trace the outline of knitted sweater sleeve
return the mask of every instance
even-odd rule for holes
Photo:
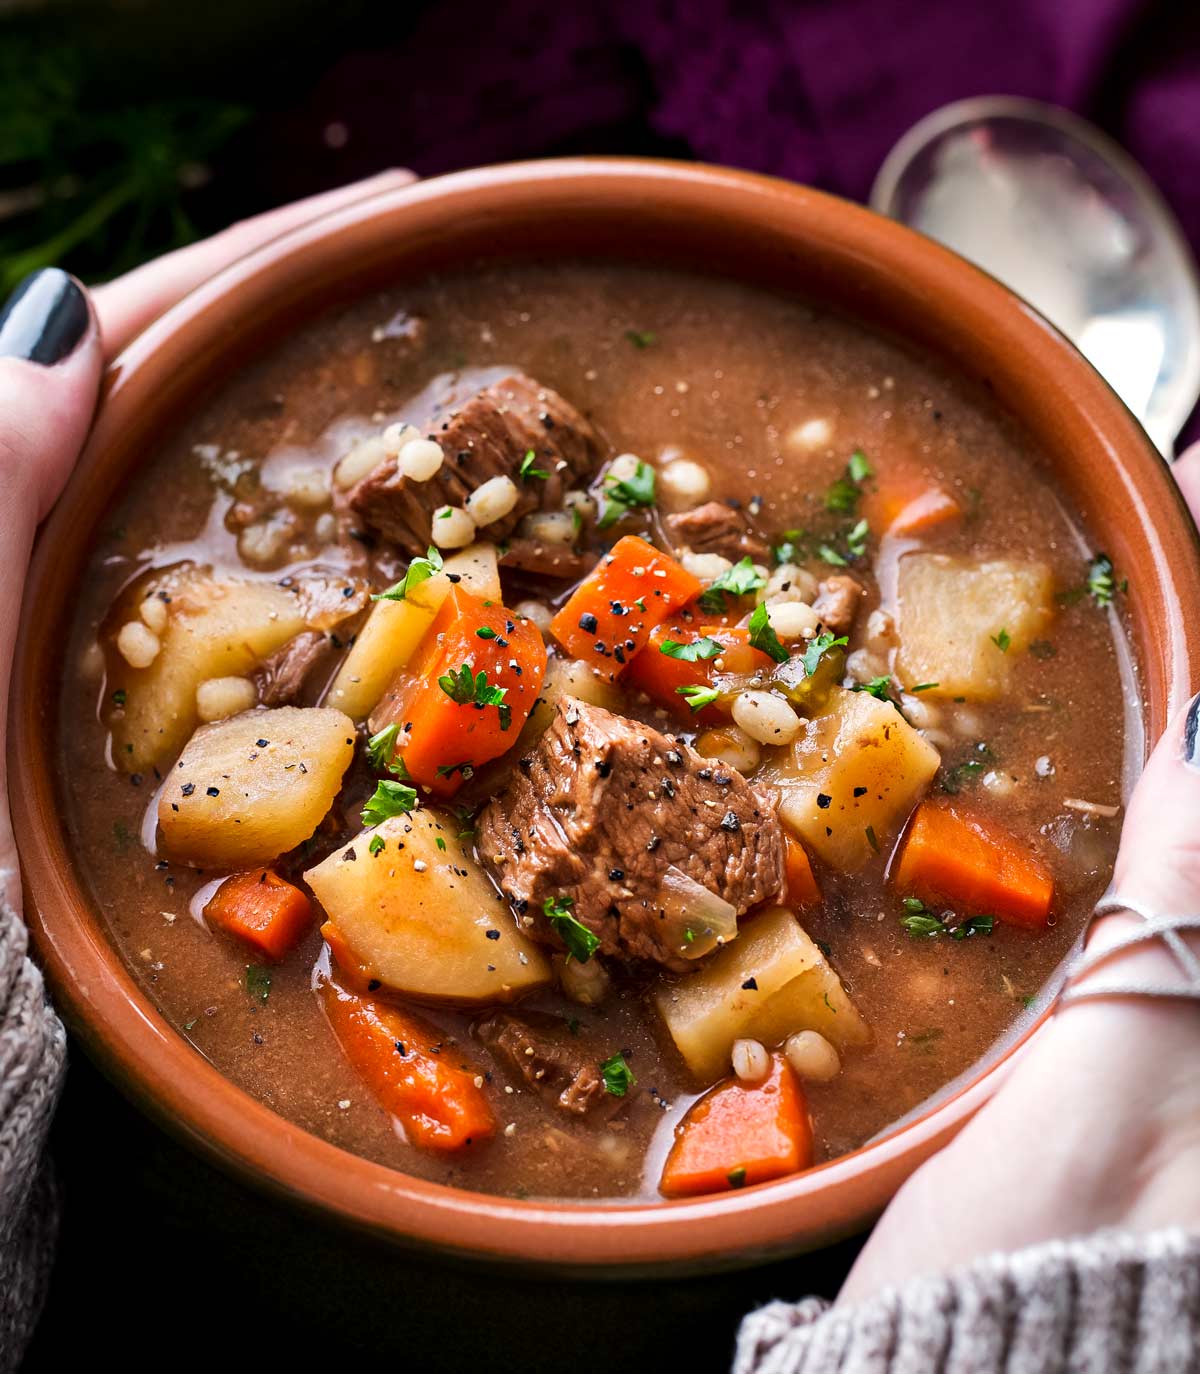
[[[1200,1236],[1173,1229],[1145,1235],[1111,1231],[985,1258],[953,1275],[921,1277],[861,1303],[832,1308],[821,1299],[810,1298],[796,1304],[775,1301],[745,1318],[740,1331],[734,1374],[1002,1374],[1135,1374],[1196,1374],[1200,1369]]]
[[[17,913],[0,898],[0,1374],[17,1369],[42,1303],[51,1262],[56,1213],[52,1176],[43,1158],[45,1139],[61,1082],[65,1059],[65,1032],[46,1000],[41,974],[27,958],[27,932]]]

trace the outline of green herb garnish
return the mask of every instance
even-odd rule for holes
[[[1011,638],[1006,629],[1002,627],[996,636],[990,636],[991,640],[1002,653],[1007,653],[1011,643]]]
[[[901,925],[913,938],[935,938],[946,934],[955,940],[962,941],[976,934],[990,935],[994,930],[995,918],[991,915],[978,915],[970,917],[958,924],[951,924],[954,914],[951,910],[938,915],[928,909],[920,899],[915,897],[905,897],[902,902],[906,914],[901,917]]]
[[[264,1003],[268,1000],[272,982],[272,976],[270,970],[261,966],[247,965],[245,972],[245,987],[251,997]]]
[[[398,723],[391,723],[370,737],[367,743],[367,756],[372,767],[378,770],[388,767],[393,756],[399,728]]]
[[[571,909],[574,905],[574,899],[567,896],[546,898],[543,908],[544,913],[553,929],[567,947],[568,958],[573,958],[582,963],[588,962],[600,944],[599,938],[587,927],[571,914]]]
[[[856,559],[862,556],[866,550],[866,544],[870,531],[868,520],[863,519],[858,521],[846,536],[847,546],[850,557]]]
[[[383,836],[376,834],[371,837],[368,843],[368,851],[372,857],[376,857],[386,847],[386,842]]]
[[[412,560],[403,579],[384,592],[372,596],[372,601],[404,601],[409,592],[442,570],[444,562],[439,551],[432,546],[427,549],[426,558],[419,557]]]
[[[458,704],[475,706],[480,709],[494,704],[498,709],[502,731],[511,726],[511,707],[505,704],[507,689],[489,683],[484,669],[474,674],[470,664],[464,662],[458,671],[439,676],[438,684],[450,699]]]
[[[911,694],[916,694],[936,688],[941,684],[938,682],[928,682],[915,685],[908,689]]]
[[[850,457],[847,467],[847,474],[854,482],[859,483],[874,475],[873,471],[865,454],[860,450],[856,450]]]
[[[1086,588],[1098,607],[1107,608],[1111,606],[1115,590],[1113,563],[1107,554],[1097,553],[1089,565],[1086,581]]]
[[[656,499],[656,472],[652,466],[638,460],[634,473],[628,478],[615,478],[610,474],[606,479],[603,491],[604,508],[598,524],[600,528],[607,528],[625,516],[632,507],[653,507]]]
[[[713,659],[721,653],[723,646],[715,639],[705,636],[689,643],[683,643],[665,638],[659,645],[660,652],[668,657],[687,662],[693,662]]]
[[[717,700],[720,694],[716,688],[706,686],[702,684],[692,684],[676,688],[676,693],[683,696],[692,712],[696,713]]]
[[[652,331],[641,331],[634,329],[630,329],[625,332],[625,338],[637,349],[644,350],[653,346],[657,343],[657,335]]]
[[[378,782],[374,795],[363,805],[361,817],[364,826],[376,826],[388,818],[408,813],[417,805],[417,794],[415,788],[407,784],[391,780],[383,780]]]
[[[624,1097],[637,1081],[623,1055],[619,1051],[601,1064],[600,1068],[606,1092],[617,1097]]]
[[[831,633],[827,632],[819,635],[812,640],[801,659],[807,676],[811,677],[815,674],[821,659],[825,653],[834,648],[848,644],[848,637],[844,636],[836,637]]]
[[[534,449],[528,449],[525,454],[519,466],[518,473],[521,478],[547,480],[551,474],[546,470],[535,467],[536,455]]]
[[[738,1166],[731,1170],[727,1174],[727,1179],[732,1189],[739,1189],[745,1185],[747,1177],[747,1171],[745,1166]]]
[[[719,575],[701,595],[700,602],[702,609],[711,613],[720,614],[726,608],[725,594],[736,596],[747,595],[764,587],[767,579],[754,565],[750,557],[746,555],[737,563]]]
[[[788,662],[789,654],[780,642],[776,633],[770,624],[767,606],[763,603],[756,607],[749,620],[749,641],[751,646],[767,654],[777,663]]]
[[[891,688],[892,679],[889,675],[873,678],[869,683],[854,683],[850,689],[855,692],[865,692],[879,700],[892,703]]]

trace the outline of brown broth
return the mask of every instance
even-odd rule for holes
[[[501,1123],[516,1126],[473,1155],[449,1161],[407,1147],[339,1052],[312,991],[312,969],[323,947],[316,932],[273,973],[267,1001],[247,995],[245,952],[189,914],[216,875],[156,864],[140,837],[153,838],[154,778],[132,779],[108,766],[94,651],[96,630],[118,590],[142,570],[192,557],[237,569],[236,543],[221,521],[230,498],[218,491],[196,447],[239,452],[276,481],[293,466],[331,466],[356,436],[377,431],[438,375],[464,368],[518,365],[585,410],[614,447],[653,460],[674,448],[711,465],[715,496],[762,499],[761,525],[776,532],[820,522],[825,490],[858,447],[882,467],[890,454],[911,456],[958,494],[971,519],[931,533],[928,548],[1036,557],[1050,563],[1060,590],[1079,586],[1090,545],[1022,434],[984,395],[859,325],[738,284],[659,269],[569,263],[481,267],[366,299],[315,324],[227,383],[154,454],[108,516],[80,594],[61,694],[60,754],[66,819],[81,869],[122,957],[164,1013],[221,1072],[278,1113],[341,1147],[429,1179],[515,1195],[652,1197],[671,1129],[697,1091],[647,1005],[643,985],[631,981],[600,1011],[572,1006],[550,991],[531,1002],[579,1018],[581,1039],[599,1059],[623,1048],[640,1083],[626,1111],[605,1126],[566,1117],[497,1073],[490,1093]],[[847,1053],[838,1079],[809,1089],[820,1160],[854,1149],[962,1074],[1010,1030],[1069,949],[1109,873],[1119,824],[1063,810],[1066,796],[1119,804],[1128,714],[1119,663],[1119,622],[1084,598],[1058,610],[1052,659],[1022,656],[1008,700],[973,709],[994,759],[1019,782],[1011,798],[997,799],[975,785],[970,798],[1020,835],[1042,835],[1061,895],[1056,925],[1039,935],[998,924],[990,938],[915,940],[901,930],[896,894],[883,886],[884,857],[851,880],[820,872],[826,903],[803,922],[829,955],[875,1033],[869,1049]],[[799,450],[787,435],[812,417],[828,419],[834,436],[827,449]],[[403,310],[428,322],[422,346],[376,334]],[[482,1065],[487,1053],[467,1037],[468,1017],[439,1010],[430,1014]],[[366,564],[362,548],[311,550],[320,562]],[[968,757],[973,735],[957,742],[946,761]],[[1053,777],[1034,774],[1040,756],[1054,760]],[[628,331],[652,332],[654,343],[638,348]],[[857,626],[881,595],[869,574],[869,599]]]

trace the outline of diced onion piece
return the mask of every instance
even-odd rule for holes
[[[736,908],[671,864],[662,875],[660,899],[672,942],[681,956],[688,959],[698,959],[717,947],[735,939],[738,932]]]
[[[446,505],[435,510],[431,523],[431,540],[438,548],[464,548],[476,539],[476,525],[470,515],[463,509]]]

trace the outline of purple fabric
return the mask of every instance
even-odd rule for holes
[[[427,175],[477,164],[564,152],[664,152],[773,173],[863,200],[885,155],[899,136],[923,115],[949,101],[976,94],[1024,94],[1071,108],[1092,119],[1128,148],[1157,182],[1200,253],[1200,4],[1195,0],[804,0],[611,0],[603,6],[548,0],[441,0],[418,13],[402,46],[349,53],[272,130],[277,199],[395,165],[408,165]],[[331,149],[326,131],[332,123],[345,126],[345,144]]]

